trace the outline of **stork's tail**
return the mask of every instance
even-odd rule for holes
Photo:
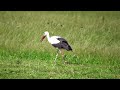
[[[70,45],[69,44],[67,50],[70,51],[72,51],[72,49]]]

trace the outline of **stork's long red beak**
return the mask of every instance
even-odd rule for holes
[[[46,36],[42,36],[41,41],[42,43],[43,40]]]

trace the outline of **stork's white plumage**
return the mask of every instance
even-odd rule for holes
[[[44,34],[41,40],[42,42],[44,38],[47,37],[49,43],[60,51],[60,53],[62,53],[61,49],[66,49],[68,51],[72,51],[72,48],[71,47],[65,39],[59,36],[51,36],[51,38],[48,31],[44,32]],[[57,59],[58,54],[58,50],[57,53],[56,57]],[[54,60],[56,61],[56,59]]]

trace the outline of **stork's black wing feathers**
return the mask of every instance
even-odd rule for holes
[[[61,48],[63,48],[69,51],[70,50],[72,50],[71,46],[69,45],[67,41],[63,38],[56,38],[60,41],[61,45]]]
[[[61,42],[63,42],[68,44],[68,42],[63,38],[56,38]]]

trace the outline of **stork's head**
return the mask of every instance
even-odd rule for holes
[[[44,35],[46,36],[50,33],[47,31],[43,33],[45,34]]]
[[[47,30],[46,33],[45,31],[42,37],[41,40],[41,43],[48,34],[49,36],[49,32]]]

